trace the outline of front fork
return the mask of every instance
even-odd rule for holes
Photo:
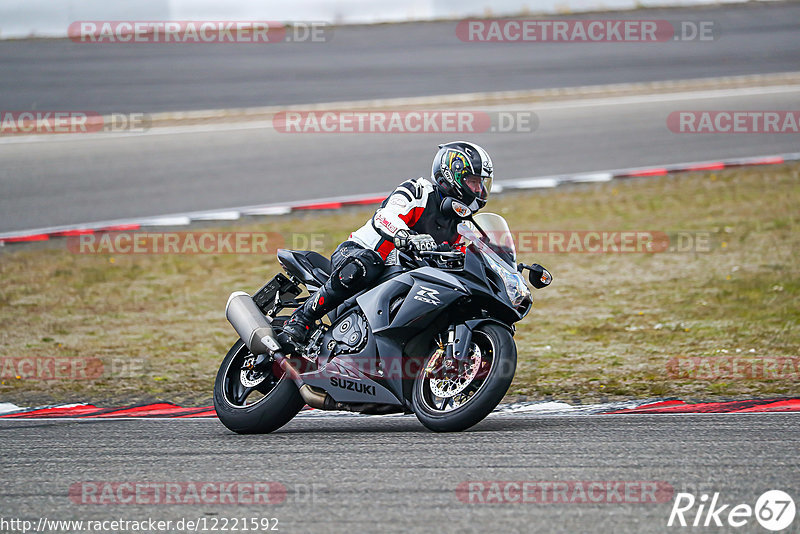
[[[427,376],[432,377],[438,369],[450,370],[454,369],[459,361],[463,361],[468,357],[472,334],[472,329],[463,323],[459,323],[448,328],[446,342],[437,341],[438,347],[426,365],[425,372]]]

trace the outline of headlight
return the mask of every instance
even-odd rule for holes
[[[531,300],[531,292],[521,274],[516,271],[512,272],[489,256],[484,255],[490,267],[500,276],[504,283],[506,292],[513,306],[517,307],[527,298]]]

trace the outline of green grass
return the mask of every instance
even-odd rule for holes
[[[670,377],[667,362],[674,357],[728,354],[738,357],[800,357],[800,261],[797,256],[800,242],[800,165],[788,165],[577,186],[538,193],[495,196],[489,207],[507,218],[513,230],[647,230],[668,232],[703,232],[709,236],[709,251],[677,253],[520,253],[520,261],[543,263],[554,275],[554,285],[535,293],[536,303],[530,315],[518,325],[519,367],[508,398],[584,400],[672,396],[710,398],[800,394],[799,377],[787,375],[775,380],[695,380]],[[237,288],[253,292],[279,269],[274,255],[82,255],[69,252],[63,239],[36,246],[5,246],[0,253],[0,357],[96,357],[104,362],[104,375],[92,380],[45,380],[2,378],[0,400],[25,404],[77,400],[109,404],[160,399],[189,404],[208,403],[218,363],[236,336],[222,314],[228,294]],[[318,234],[327,254],[372,212],[369,208],[322,214],[295,214],[213,229]]]

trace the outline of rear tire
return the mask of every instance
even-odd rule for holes
[[[294,382],[285,376],[274,376],[273,371],[277,366],[273,365],[267,374],[269,381],[275,383],[270,387],[266,385],[257,390],[263,397],[249,406],[244,398],[238,405],[231,393],[238,387],[234,381],[238,380],[238,370],[246,357],[252,356],[242,340],[238,340],[228,352],[221,365],[215,381],[214,392],[214,405],[219,419],[228,429],[240,434],[259,434],[272,432],[286,424],[302,409],[305,404]]]
[[[513,337],[508,330],[496,324],[486,323],[477,327],[473,332],[471,355],[476,344],[481,354],[481,361],[489,361],[489,369],[481,383],[479,370],[462,394],[469,395],[462,404],[448,409],[446,399],[434,395],[431,384],[432,380],[426,376],[424,366],[415,381],[412,399],[415,413],[419,421],[429,429],[438,432],[455,432],[462,431],[478,423],[494,410],[508,390],[513,379],[516,367],[517,352]]]

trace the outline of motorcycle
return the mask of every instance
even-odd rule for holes
[[[295,347],[280,335],[288,315],[278,315],[282,310],[302,305],[302,286],[312,295],[330,277],[331,263],[314,251],[277,250],[283,270],[252,296],[239,290],[230,295],[226,307],[226,317],[240,337],[225,356],[214,384],[214,403],[218,417],[229,430],[242,434],[271,432],[286,424],[306,405],[319,410],[351,411],[366,414],[412,413],[430,430],[444,432],[465,430],[481,421],[498,405],[510,386],[516,369],[515,323],[525,318],[533,304],[532,294],[521,274],[528,269],[530,283],[538,290],[552,283],[552,275],[540,265],[517,264],[514,240],[505,219],[495,213],[472,214],[458,226],[459,246],[443,245],[429,252],[393,252],[381,277],[369,288],[357,293],[327,315],[330,322],[317,321],[304,348]]]

